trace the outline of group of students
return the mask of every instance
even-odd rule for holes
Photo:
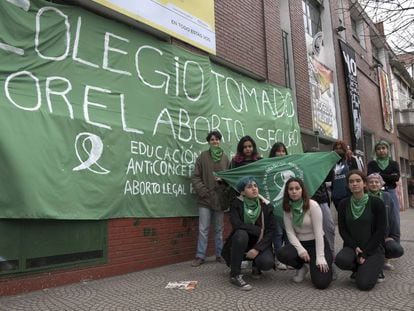
[[[333,263],[341,269],[352,271],[351,278],[360,290],[369,290],[384,279],[383,269],[393,269],[392,265],[387,259],[401,257],[404,251],[400,244],[399,202],[395,192],[396,182],[400,179],[398,164],[390,158],[389,145],[383,140],[375,145],[376,159],[368,163],[368,177],[359,169],[346,144],[342,141],[337,141],[332,148],[341,157],[334,168],[311,199],[302,180],[296,177],[290,178],[285,184],[283,196],[283,222],[277,221],[271,203],[260,195],[257,181],[252,176],[245,176],[238,181],[229,206],[228,197],[227,184],[212,173],[242,166],[261,159],[254,141],[250,136],[244,136],[238,143],[236,155],[230,160],[220,147],[221,135],[218,131],[212,131],[207,136],[209,149],[201,153],[196,162],[192,182],[196,193],[199,212],[199,232],[196,256],[191,265],[195,267],[205,263],[210,223],[214,223],[216,262],[226,263],[230,268],[230,282],[243,290],[251,290],[252,286],[245,281],[242,274],[242,260],[252,260],[252,278],[259,277],[263,272],[272,269],[291,267],[296,270],[293,281],[302,282],[309,271],[311,280],[314,286],[319,289],[327,288],[334,278]],[[338,212],[338,222],[339,232],[344,242],[342,250],[335,255],[335,226],[329,206],[330,202],[327,186],[331,188],[332,200]],[[232,230],[224,245],[222,236],[223,232],[223,211],[229,208]],[[287,156],[287,148],[281,143],[275,143],[268,157]]]

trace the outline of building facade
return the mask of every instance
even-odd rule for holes
[[[208,56],[211,62],[257,81],[291,89],[300,126],[303,149],[309,150],[315,147],[322,151],[331,150],[332,143],[338,139],[343,139],[360,152],[359,156],[365,163],[372,158],[372,151],[375,141],[384,139],[391,143],[394,158],[399,161],[404,175],[401,194],[407,199],[406,185],[412,173],[408,168],[413,161],[410,134],[400,133],[404,123],[412,126],[412,120],[397,123],[394,127],[394,119],[400,120],[400,109],[410,109],[396,106],[395,99],[402,95],[391,94],[390,80],[381,86],[380,77],[390,77],[392,72],[391,54],[381,34],[357,4],[352,1],[305,0],[301,1],[275,0],[228,1],[216,0],[214,4],[216,51],[214,55],[174,37],[137,22],[127,21],[129,25],[151,37],[154,41],[160,40],[182,48],[196,55]],[[169,218],[131,218],[94,221],[16,220],[1,220],[2,236],[17,239],[3,238],[4,248],[16,250],[12,260],[0,253],[0,296],[115,275],[193,259],[195,253],[198,230],[198,217],[174,217]],[[356,123],[347,91],[346,70],[340,41],[355,52],[355,58],[360,121]],[[73,5],[92,9],[91,14],[102,14],[108,17],[108,12],[91,8],[86,1],[75,1]],[[362,136],[355,140],[356,124],[360,124]],[[403,74],[403,89],[412,88],[412,82],[406,82]],[[25,228],[25,237],[32,236],[29,240],[21,239],[21,230],[15,228]],[[231,228],[226,219],[226,236]],[[383,113],[391,104],[391,113]],[[210,238],[210,254],[213,242]],[[396,75],[396,84],[400,76]],[[382,93],[391,95],[383,97]]]

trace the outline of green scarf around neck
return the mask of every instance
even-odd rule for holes
[[[354,220],[359,218],[363,213],[364,211],[369,198],[369,195],[366,193],[365,192],[363,196],[361,199],[357,199],[353,196],[352,195],[350,200],[351,206],[351,210]]]
[[[378,197],[379,198],[383,201],[384,200],[383,197],[383,193],[380,189],[378,192],[373,192],[369,190],[368,193],[370,195],[374,197]]]
[[[219,147],[215,147],[211,146],[210,149],[210,154],[214,162],[218,162],[220,161],[223,154],[223,149]]]
[[[297,227],[302,227],[304,215],[305,214],[303,211],[303,199],[301,198],[300,200],[294,201],[290,201],[291,210],[292,214],[293,221],[293,225]]]
[[[245,197],[244,198],[244,223],[247,224],[255,224],[259,216],[261,211],[259,198],[250,199]]]
[[[378,165],[378,166],[381,170],[385,170],[388,167],[390,158],[389,157],[388,155],[386,158],[377,158],[376,161]]]
[[[381,145],[386,146],[388,151],[386,156],[384,157],[378,157],[378,155],[376,155],[376,161],[378,165],[378,166],[381,170],[385,170],[388,167],[390,158],[391,158],[390,153],[390,146],[387,141],[381,140],[379,142],[375,144],[374,149],[374,150],[378,149],[376,148]]]

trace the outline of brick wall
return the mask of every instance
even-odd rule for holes
[[[198,217],[187,217],[186,218],[126,219],[116,219],[108,221],[108,260],[107,264],[61,269],[57,269],[39,273],[22,275],[4,276],[0,279],[0,296],[10,295],[52,287],[59,286],[70,283],[85,281],[127,273],[190,260],[195,256],[198,233]],[[208,255],[214,255],[214,233],[211,229],[209,236],[209,242]],[[231,229],[228,214],[225,214],[225,228],[224,237],[227,237]],[[189,269],[196,269],[189,264]]]
[[[310,89],[309,84],[309,77],[307,61],[307,55],[305,35],[303,20],[302,1],[289,1],[289,5],[291,17],[290,18],[292,32],[291,35],[293,47],[293,53],[295,73],[296,96],[297,104],[297,111],[299,123],[301,127],[311,130],[313,129]]]
[[[238,65],[264,78],[268,77],[267,76],[263,22],[263,15],[262,0],[217,0],[215,3],[216,48],[218,56],[222,57],[230,62]]]
[[[284,64],[283,54],[282,35],[280,24],[280,13],[278,9],[280,6],[280,0],[263,0],[264,6],[264,15],[265,19],[264,23],[264,27],[266,35],[265,41],[266,45],[266,53],[267,71],[268,75],[267,78],[269,82],[279,85],[285,85]]]

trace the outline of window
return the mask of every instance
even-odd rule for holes
[[[353,36],[356,37],[357,40],[359,40],[359,38],[357,28],[357,21],[355,19],[351,17],[351,21],[352,31]]]
[[[13,219],[2,219],[0,222],[0,274],[21,273],[21,272],[38,271],[57,267],[78,266],[83,264],[102,263],[106,261],[107,245],[106,239],[107,231],[107,222],[100,220],[93,221],[89,220],[71,220]]]
[[[378,65],[383,66],[384,64],[384,50],[381,48],[377,47],[373,41],[371,41],[372,52],[372,56],[373,60],[372,61],[373,65]]]
[[[367,132],[364,132],[363,134],[365,154],[365,163],[367,163],[371,160],[373,159],[373,138],[371,134]]]
[[[365,39],[365,35],[364,31],[365,27],[364,26],[365,24],[363,20],[353,16],[351,16],[351,20],[352,32],[354,39],[359,42],[360,45],[364,48],[366,48]]]
[[[305,31],[312,37],[317,33],[322,30],[321,25],[321,15],[320,10],[321,8],[318,2],[314,0],[303,0],[302,2],[303,14]]]
[[[377,48],[373,42],[371,43],[372,47],[372,54],[373,56],[376,60],[380,60],[380,52],[379,48]]]
[[[291,87],[290,74],[290,65],[288,39],[288,33],[282,30],[283,53],[284,59],[285,82],[285,86],[289,88]]]

